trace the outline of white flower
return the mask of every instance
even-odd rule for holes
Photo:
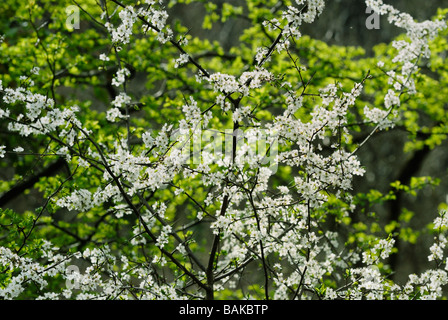
[[[38,75],[40,70],[40,68],[38,67],[33,67],[30,72],[35,75]]]
[[[2,110],[4,109],[0,109],[0,119],[4,117],[8,117],[10,113],[10,110],[8,109]]]
[[[116,29],[109,23],[104,24],[111,34],[112,38],[112,42],[119,44],[119,43],[126,44],[130,42],[130,38],[132,33],[133,26],[137,19],[137,14],[132,6],[128,6],[119,12],[119,17],[121,18],[122,22]]]
[[[6,146],[2,145],[4,146],[0,146],[0,158],[3,158],[6,152],[5,151]]]
[[[110,59],[106,54],[102,53],[99,55],[99,59],[102,61],[110,61]]]
[[[186,54],[181,54],[179,58],[175,60],[174,68],[177,68],[183,65],[189,61],[189,55],[185,53]]]
[[[115,122],[119,120],[116,119],[120,119],[125,117],[124,116],[118,108],[114,107],[114,108],[109,109],[106,114],[106,119],[111,122]]]
[[[117,86],[117,87],[121,85],[125,82],[127,76],[128,76],[131,74],[129,70],[127,68],[123,68],[119,70],[118,70],[115,76],[112,80],[112,85]]]
[[[12,150],[15,152],[22,152],[25,150],[21,147],[19,146],[15,148]]]
[[[150,132],[144,132],[142,135],[142,139],[144,143],[147,148],[151,148],[154,144],[154,140],[155,141],[152,137]]]
[[[447,227],[448,225],[448,215],[446,211],[442,211],[439,213],[439,217],[435,218],[434,223],[434,230],[437,230],[443,227]]]
[[[400,104],[400,99],[392,89],[389,89],[384,99],[385,105],[386,108],[388,109],[395,105],[399,106]]]
[[[283,194],[288,194],[289,192],[289,188],[286,186],[279,186],[277,187],[279,191]]]
[[[262,84],[262,83],[271,81],[275,78],[273,76],[270,72],[263,68],[257,68],[257,70],[248,72],[244,72],[239,79],[241,86],[249,86],[249,88],[260,88]]]
[[[259,47],[258,49],[257,47],[257,51],[255,59],[257,63],[257,65],[260,65],[263,60],[267,55],[269,51],[267,48],[263,47]],[[265,60],[265,62],[266,62],[270,61],[270,57]]]
[[[90,166],[89,162],[82,158],[79,158],[78,163],[80,167],[88,168]]]
[[[210,76],[209,80],[213,85],[215,91],[224,93],[225,94],[235,92],[237,92],[239,88],[240,87],[238,82],[234,76],[226,74],[224,74],[217,72],[219,73],[215,73]]]
[[[190,97],[190,103],[182,106],[182,111],[184,112],[185,116],[185,120],[189,123],[194,124],[200,121],[201,121],[201,111],[193,97]]]
[[[388,111],[382,110],[378,108],[375,107],[371,109],[366,106],[365,106],[363,112],[364,110],[364,115],[368,121],[371,121],[372,123],[379,124],[379,129],[383,129],[387,128],[392,127],[395,125],[393,121],[388,119]]]
[[[83,210],[87,211],[93,207],[92,193],[86,189],[79,189],[81,190],[76,190],[68,196],[61,198],[57,200],[56,204],[61,207],[65,207],[71,210]]]
[[[120,94],[115,97],[114,101],[112,101],[112,105],[116,107],[117,108],[124,107],[130,103],[131,101],[131,97],[129,97],[126,93],[122,92]]]

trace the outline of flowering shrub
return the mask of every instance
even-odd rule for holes
[[[203,28],[216,20],[244,15],[252,24],[228,52],[218,44],[192,37],[187,28],[169,18],[170,6],[162,1],[99,1],[79,1],[80,29],[68,29],[65,8],[72,3],[64,0],[55,5],[8,1],[7,9],[17,21],[1,21],[4,34],[1,45],[0,120],[2,127],[2,168],[15,168],[15,175],[0,185],[4,197],[15,191],[25,175],[43,170],[33,184],[40,196],[34,211],[19,213],[7,208],[0,210],[0,298],[5,299],[239,299],[442,299],[448,280],[446,250],[448,222],[445,210],[434,212],[433,241],[428,248],[428,270],[418,274],[410,274],[406,283],[391,280],[390,255],[400,255],[395,243],[403,237],[396,225],[368,225],[367,212],[359,207],[393,198],[395,194],[355,193],[352,186],[356,177],[361,182],[366,171],[357,154],[374,135],[402,126],[409,133],[408,150],[440,146],[446,136],[446,91],[448,75],[443,59],[447,47],[445,10],[431,21],[420,22],[379,0],[366,0],[366,4],[405,32],[389,46],[379,44],[373,57],[366,56],[361,48],[331,46],[302,34],[301,25],[313,23],[325,9],[324,0],[268,1],[247,1],[245,9],[225,3],[218,11],[215,4],[209,4]],[[426,185],[437,185],[437,179],[419,177],[406,184],[394,181],[394,189],[411,193]],[[431,124],[419,125],[420,118],[436,119]],[[423,107],[414,101],[429,100],[433,105]],[[427,67],[438,76],[420,71]],[[415,138],[422,130],[424,140]]]

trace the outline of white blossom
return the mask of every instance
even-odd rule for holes
[[[110,59],[106,54],[102,53],[99,55],[99,59],[102,61],[110,61]]]
[[[115,122],[119,120],[120,119],[125,119],[127,115],[123,115],[121,111],[116,107],[109,109],[106,114],[106,119],[111,122]]]
[[[112,37],[112,42],[119,44],[126,44],[130,42],[130,38],[132,34],[133,30],[132,30],[135,23],[137,19],[137,14],[132,6],[128,6],[119,12],[119,16],[121,20],[121,24],[115,29],[110,23],[106,23],[106,26]]]
[[[129,104],[130,104],[131,100],[131,96],[130,98],[126,93],[122,92],[120,94],[115,97],[114,101],[112,101],[112,105],[117,108],[124,107]]]
[[[126,68],[122,68],[118,70],[115,76],[112,80],[112,85],[118,87],[122,85],[123,85],[126,80],[126,77],[130,75],[131,74],[129,70]]]
[[[179,58],[175,60],[175,62],[174,67],[177,68],[185,64],[189,61],[189,55],[185,53],[182,53]]]

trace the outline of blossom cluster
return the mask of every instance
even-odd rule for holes
[[[303,22],[308,23],[312,23],[323,11],[325,7],[325,2],[322,0],[310,0],[312,1],[304,0],[295,0],[296,4],[302,7],[307,9],[303,10],[300,10],[292,6],[288,7],[288,11],[284,12],[284,18],[288,21],[287,29],[284,31],[288,34],[294,37],[300,37],[299,29]]]
[[[55,147],[51,151],[89,172],[93,170],[97,176],[94,182],[85,177],[82,188],[74,184],[62,187],[49,199],[54,209],[83,212],[102,207],[115,218],[134,222],[128,234],[129,256],[121,255],[107,246],[87,247],[72,255],[63,255],[46,240],[39,249],[39,263],[0,246],[0,270],[9,275],[0,288],[0,298],[16,299],[31,283],[44,292],[48,278],[61,276],[71,285],[59,291],[39,293],[38,299],[74,298],[79,299],[178,299],[192,297],[204,298],[203,292],[192,294],[191,286],[209,292],[235,287],[235,279],[246,266],[255,261],[261,267],[266,278],[265,287],[277,299],[321,297],[326,299],[345,298],[350,299],[415,298],[438,298],[448,281],[446,250],[448,221],[444,213],[434,221],[436,235],[427,258],[437,266],[419,275],[412,275],[404,286],[389,281],[380,268],[393,252],[395,241],[392,237],[374,239],[348,251],[336,230],[325,228],[331,204],[337,203],[337,223],[354,213],[355,202],[351,193],[354,179],[366,173],[356,153],[350,149],[349,117],[363,91],[367,78],[353,83],[349,89],[334,83],[325,86],[308,98],[303,87],[299,90],[288,82],[281,84],[281,95],[272,100],[278,109],[271,121],[259,121],[251,116],[254,109],[252,98],[265,86],[276,84],[281,77],[266,69],[269,58],[287,48],[290,37],[299,38],[301,23],[311,23],[321,14],[325,6],[324,0],[295,0],[296,6],[288,7],[279,18],[269,22],[270,30],[279,30],[279,35],[270,48],[257,48],[254,59],[258,64],[238,75],[217,71],[207,76],[199,70],[201,81],[205,79],[204,89],[213,97],[191,96],[176,108],[182,119],[162,124],[156,133],[146,127],[135,130],[136,145],[129,146],[131,117],[122,111],[133,102],[124,85],[131,72],[125,67],[119,67],[111,82],[112,86],[125,90],[114,96],[106,115],[107,121],[129,120],[125,140],[118,131],[107,143],[103,137],[95,141],[95,132],[84,128],[77,106],[62,107],[49,97],[31,91],[32,82],[14,89],[0,85],[3,102],[0,118],[9,121],[8,130],[25,136],[46,135]],[[416,64],[419,57],[428,55],[428,41],[443,26],[438,22],[415,23],[410,17],[379,1],[367,0],[367,4],[381,14],[388,14],[391,22],[407,30],[410,41],[398,41],[393,44],[398,53],[392,62],[400,68],[385,72],[390,80],[382,108],[364,108],[362,116],[383,130],[395,124],[391,118],[400,107],[400,96],[406,89],[411,95],[417,91],[412,77],[417,71]],[[172,39],[172,32],[167,25],[168,16],[160,1],[145,0],[146,7],[120,6],[116,9],[121,23],[115,28],[108,18],[105,24],[119,56],[122,45],[132,44],[132,36],[138,21],[143,21],[143,31],[152,30],[163,45]],[[173,201],[191,199],[192,214],[185,217],[192,226],[201,225],[213,241],[208,266],[204,266],[189,244],[193,242],[178,214],[168,210],[168,204],[158,199],[160,189]],[[184,42],[172,43],[178,51],[173,68],[178,68],[190,61],[197,67],[197,62],[180,47]],[[210,119],[217,114],[227,117],[233,129],[213,128]],[[69,272],[76,262],[71,258],[82,259],[89,266],[81,272]],[[167,277],[159,277],[158,271],[179,268]],[[332,275],[332,284],[318,293],[328,275]],[[273,181],[278,169],[285,169],[284,178]],[[201,108],[203,101],[215,102],[206,109]],[[0,158],[5,156],[6,146],[0,146]],[[111,60],[101,53],[100,60],[105,63]],[[211,135],[199,137],[204,129]],[[251,130],[238,129],[248,124]],[[15,147],[14,152],[22,152],[23,148]],[[196,187],[207,192],[195,192]],[[306,117],[296,116],[303,111]]]
[[[156,39],[162,43],[165,43],[173,38],[173,31],[167,26],[168,13],[162,7],[162,1],[158,4],[152,0],[146,0],[145,2],[146,6],[137,9],[132,6],[127,6],[121,9],[118,14],[121,22],[119,26],[115,27],[109,20],[104,24],[110,34],[112,42],[115,44],[119,52],[123,44],[127,44],[131,41],[131,37],[134,31],[133,28],[139,18],[145,19],[148,23],[142,28],[146,32],[149,28],[157,34]],[[106,13],[102,14],[104,18]]]
[[[121,24],[116,28],[108,21],[105,25],[112,37],[112,42],[119,44],[126,44],[130,42],[130,38],[133,32],[133,27],[137,19],[137,14],[132,6],[128,6],[119,12],[119,16],[121,20]]]
[[[78,300],[95,299],[130,299],[133,291],[143,291],[142,299],[185,299],[177,294],[175,285],[158,284],[152,273],[152,269],[141,265],[132,265],[125,256],[118,258],[113,254],[107,245],[100,248],[86,249],[73,255],[65,256],[56,253],[59,248],[52,246],[50,242],[45,241],[39,252],[42,258],[46,259],[46,263],[41,264],[30,259],[21,257],[6,248],[0,247],[0,260],[3,270],[9,270],[12,276],[4,287],[0,288],[0,297],[4,299],[14,299],[18,297],[31,285],[38,286],[43,293],[35,298],[39,300],[78,299]],[[66,282],[66,286],[52,292],[45,292],[44,288],[48,285],[48,280],[61,274]],[[76,264],[79,260],[88,265],[83,271]],[[134,277],[134,284],[130,283]]]
[[[3,95],[2,99],[4,104],[0,112],[1,116],[9,119],[7,127],[10,132],[16,132],[20,135],[26,137],[44,135],[51,135],[57,133],[58,138],[64,139],[68,144],[59,150],[61,152],[74,143],[74,141],[78,134],[74,130],[68,129],[71,125],[81,127],[81,123],[77,118],[77,113],[80,108],[76,105],[65,107],[55,107],[55,103],[53,99],[38,93],[33,93],[30,88],[18,87],[14,89],[7,87],[1,91]],[[17,110],[23,110],[23,112],[15,112],[13,117],[10,111],[10,106]]]
[[[389,281],[380,271],[376,265],[382,260],[387,258],[390,252],[393,239],[386,240],[382,239],[373,246],[374,251],[373,256],[364,255],[364,260],[369,266],[358,268],[352,268],[349,272],[349,280],[352,284],[348,290],[342,290],[338,291],[328,288],[325,295],[327,299],[343,298],[348,299],[371,299],[380,300],[384,299],[403,300],[419,299],[424,300],[432,300],[439,299],[442,295],[443,289],[448,283],[448,265],[445,263],[440,267],[428,270],[423,272],[419,275],[414,273],[409,275],[408,280],[405,284],[401,285]],[[438,235],[430,249],[431,254],[427,257],[429,261],[437,260],[442,261],[445,255],[443,251],[445,247],[445,241],[439,239],[445,239],[446,228],[448,225],[446,222],[446,211],[441,211],[438,217],[434,219],[435,230],[437,231]]]
[[[286,299],[287,288],[297,286],[301,283],[305,283],[311,287],[319,282],[323,275],[332,271],[334,267],[328,261],[336,258],[332,248],[337,247],[337,242],[331,245],[326,239],[334,239],[334,235],[330,233],[326,237],[318,236],[316,220],[309,221],[310,215],[321,208],[329,198],[324,190],[333,189],[343,191],[338,195],[343,197],[343,192],[351,189],[351,183],[354,175],[362,175],[364,170],[355,156],[343,150],[343,145],[336,143],[331,147],[335,149],[328,157],[321,154],[319,144],[329,135],[343,133],[344,116],[362,91],[362,83],[356,83],[350,92],[342,93],[341,98],[336,95],[338,88],[331,86],[322,91],[325,103],[314,108],[312,121],[306,122],[290,116],[302,106],[302,99],[288,94],[285,99],[287,107],[284,113],[276,117],[269,129],[271,133],[277,132],[279,144],[296,146],[293,150],[279,152],[276,158],[278,165],[287,165],[299,171],[292,186],[279,186],[280,195],[270,197],[265,191],[269,180],[273,173],[270,169],[256,165],[251,167],[259,167],[257,183],[253,190],[258,194],[263,194],[262,199],[254,199],[237,188],[238,181],[244,181],[244,176],[232,178],[235,184],[233,187],[224,187],[222,197],[232,195],[231,202],[235,204],[234,209],[226,211],[223,216],[216,212],[217,218],[211,226],[215,234],[221,234],[223,238],[223,249],[232,248],[232,254],[221,259],[219,266],[224,271],[234,260],[245,261],[255,252],[258,257],[276,253],[292,266],[296,266],[297,272],[289,274],[279,267],[276,271],[275,283],[276,287],[275,298]],[[238,152],[234,161],[235,167],[242,161]],[[249,159],[244,159],[245,163],[251,163]],[[235,238],[245,240],[235,241]]]
[[[396,66],[400,66],[401,73],[398,73],[395,66],[395,70],[385,71],[389,78],[389,83],[392,87],[385,96],[384,101],[384,106],[387,112],[382,112],[378,110],[369,110],[365,109],[368,118],[375,123],[378,123],[378,128],[386,128],[394,125],[387,117],[394,108],[400,105],[400,96],[405,90],[407,94],[412,95],[416,93],[415,82],[413,75],[418,71],[417,64],[419,60],[430,56],[429,41],[435,37],[440,31],[446,28],[446,24],[443,20],[416,22],[411,15],[399,11],[391,5],[384,4],[382,0],[366,0],[366,5],[371,8],[377,13],[381,15],[387,15],[389,22],[400,28],[405,29],[408,40],[394,40],[391,45],[398,51],[392,61]],[[378,67],[383,68],[385,64],[379,60]],[[374,117],[373,113],[378,113]]]
[[[126,68],[123,68],[118,70],[115,76],[112,80],[112,85],[118,87],[124,84],[126,79],[126,77],[130,75],[130,71]]]
[[[209,80],[212,84],[215,91],[222,93],[225,95],[239,92],[244,96],[248,96],[250,89],[260,88],[262,84],[274,81],[274,76],[270,72],[263,68],[257,68],[253,71],[249,71],[243,72],[239,78],[232,75],[227,74],[223,74],[219,72],[212,74],[209,78]],[[217,96],[217,104],[221,106],[225,104],[223,96]]]
[[[281,30],[281,36],[276,44],[275,49],[279,53],[288,48],[290,44],[289,38],[294,38],[298,39],[302,36],[300,29],[302,23],[312,23],[323,11],[325,7],[325,2],[322,0],[296,0],[295,3],[299,8],[291,5],[282,13],[282,21],[275,18],[271,20],[267,20],[263,22],[263,26],[268,27],[269,30],[277,29]],[[256,49],[255,61],[257,62],[257,66],[261,67],[266,62],[270,60],[270,55],[272,54],[272,50],[264,47],[260,47]]]
[[[366,120],[367,120],[375,124],[378,124],[380,130],[383,130],[395,126],[395,122],[392,120],[388,119],[388,116],[389,112],[385,110],[375,107],[371,109],[369,107],[365,106],[363,110]]]
[[[326,196],[318,193],[330,185],[345,190],[350,190],[353,175],[363,175],[364,171],[359,162],[353,155],[344,151],[341,145],[335,144],[331,146],[335,150],[330,156],[326,157],[318,153],[327,136],[344,135],[345,115],[361,92],[362,84],[360,83],[355,85],[350,93],[344,93],[342,98],[337,97],[335,85],[330,85],[321,91],[324,105],[315,107],[312,113],[313,117],[310,122],[303,122],[299,119],[295,119],[289,116],[292,107],[288,108],[283,115],[277,117],[274,123],[274,128],[281,133],[284,143],[292,143],[298,146],[296,149],[279,153],[279,162],[303,168],[307,176],[295,178],[295,183],[306,199],[313,199],[313,202],[326,200]],[[316,141],[321,141],[316,147],[312,144]]]
[[[175,62],[174,67],[177,68],[185,64],[189,61],[189,55],[185,53],[182,53],[179,58],[175,60]]]

